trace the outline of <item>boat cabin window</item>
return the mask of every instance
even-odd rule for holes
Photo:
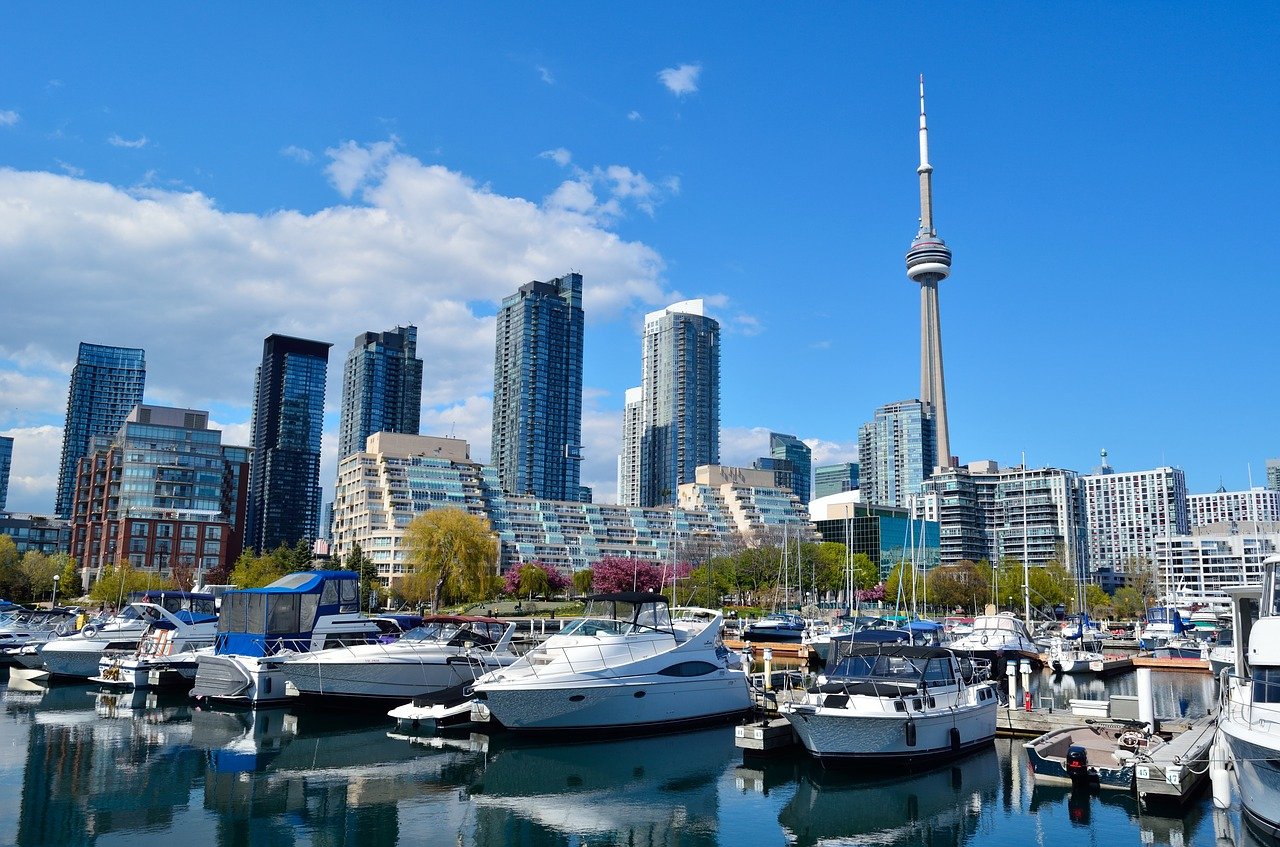
[[[913,659],[899,656],[877,655],[851,655],[839,660],[828,672],[827,676],[854,679],[868,679],[904,682],[919,680],[921,676],[921,668],[925,663],[923,659]]]
[[[273,635],[293,634],[299,632],[299,594],[283,594],[281,595],[269,595],[266,634]]]
[[[624,634],[655,630],[671,632],[672,627],[669,609],[666,603],[649,602],[633,603],[620,600],[595,600],[590,603],[578,625],[567,627],[564,631],[573,630],[580,635],[594,635],[603,633]]]
[[[1271,565],[1264,569],[1263,576],[1261,597],[1262,597],[1261,607],[1263,615],[1280,615],[1280,593],[1276,589],[1276,575],[1278,566]]]
[[[692,677],[705,675],[716,671],[717,667],[709,662],[699,661],[687,661],[671,666],[658,672],[662,675],[677,677]]]
[[[939,658],[931,658],[925,666],[923,677],[927,687],[945,686],[954,683],[953,669],[949,659]]]
[[[341,611],[358,611],[359,603],[359,591],[358,582],[354,580],[343,580],[340,582],[341,604]]]
[[[1253,668],[1253,694],[1252,698],[1254,703],[1280,703],[1280,667]]]

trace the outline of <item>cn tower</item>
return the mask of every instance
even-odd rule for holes
[[[942,355],[938,294],[938,283],[950,274],[951,252],[937,233],[933,224],[931,174],[933,170],[928,160],[928,142],[924,98],[924,81],[921,75],[919,130],[920,165],[917,170],[919,176],[921,209],[919,229],[906,256],[907,277],[920,284],[921,300],[921,380],[920,399],[932,411],[936,441],[936,465],[945,467],[951,464]]]

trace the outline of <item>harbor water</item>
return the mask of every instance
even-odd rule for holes
[[[1216,816],[1206,793],[1172,814],[1145,811],[1127,793],[1074,794],[1070,789],[1033,784],[1021,740],[997,739],[994,746],[959,761],[920,773],[824,771],[797,751],[744,761],[729,726],[648,738],[569,743],[524,740],[499,731],[416,738],[399,737],[389,719],[283,708],[253,712],[197,709],[185,695],[109,694],[87,685],[38,686],[0,678],[0,845],[358,845],[637,845],[962,845],[1103,844],[1218,845],[1259,842],[1241,823],[1238,805]],[[1213,704],[1213,679],[1195,674],[1156,673],[1157,714],[1170,718],[1201,715]],[[1032,697],[1055,699],[1061,709],[1069,698],[1133,692],[1133,677],[1077,683],[1038,676]]]

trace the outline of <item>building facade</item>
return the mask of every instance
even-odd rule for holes
[[[644,428],[643,403],[643,391],[641,387],[626,388],[623,415],[622,452],[618,457],[617,484],[617,502],[622,505],[639,506],[641,501],[641,466],[640,462]]]
[[[319,534],[321,503],[319,472],[329,343],[274,334],[264,339],[263,358],[256,372],[252,424],[253,446],[246,545],[258,553],[292,545],[300,540],[313,541]]]
[[[145,382],[145,354],[143,349],[99,345],[81,342],[70,378],[55,510],[58,516],[66,518],[71,515],[78,460],[86,453],[90,439],[95,436],[113,436],[120,427],[131,410],[142,402]]]
[[[1229,492],[1221,489],[1214,493],[1188,495],[1188,519],[1191,527],[1237,523],[1243,530],[1245,524],[1280,523],[1280,491],[1262,487],[1255,487],[1245,491]]]
[[[694,481],[696,467],[719,462],[719,435],[720,329],[717,321],[705,315],[703,300],[683,301],[645,315],[642,366],[641,440],[638,463],[640,506],[670,505],[676,501],[679,485]]]
[[[167,575],[184,568],[196,573],[231,567],[242,551],[248,502],[249,448],[221,444],[221,432],[208,427],[208,412],[147,405],[136,406],[114,437],[94,437],[90,450],[79,462],[71,522],[71,552],[81,570],[94,577],[104,568],[126,561],[133,567]]]
[[[1194,526],[1190,534],[1167,537],[1157,536],[1153,541],[1153,554],[1158,582],[1162,593],[1167,593],[1180,606],[1198,604],[1209,605],[1225,611],[1230,604],[1226,589],[1248,585],[1261,586],[1263,565],[1267,558],[1280,552],[1280,522],[1260,523],[1245,527],[1230,523]]]
[[[884,581],[895,566],[904,561],[913,561],[924,571],[940,565],[939,525],[918,515],[913,517],[909,510],[859,502],[856,491],[813,499],[809,505],[810,520],[824,542],[845,544],[852,556],[862,552],[879,565],[879,580]]]
[[[876,410],[873,420],[863,425],[859,433],[859,488],[863,493],[864,502],[901,508],[908,508],[908,498],[922,492],[922,484],[930,475],[935,464],[936,448],[933,419],[926,405],[917,399],[885,404]]]
[[[1083,498],[1079,474],[1075,471],[1048,467],[1035,469],[1016,467],[999,471],[996,492],[995,562],[1009,558],[1034,567],[1057,561],[1074,573],[1087,572],[1089,563]]]
[[[980,461],[963,466],[945,467],[923,483],[923,493],[917,502],[923,509],[923,518],[939,524],[940,558],[943,565],[950,565],[965,561],[997,561],[997,529],[1000,524],[1000,512],[996,505],[1001,473],[996,462]]]
[[[1181,469],[1166,466],[1145,471],[1093,474],[1082,477],[1087,533],[1088,560],[1093,571],[1105,570],[1119,578],[1139,562],[1151,562],[1156,539],[1188,534],[1189,525],[1185,475]]]
[[[366,332],[357,336],[345,362],[344,370],[338,445],[338,456],[363,451],[366,437],[376,432],[419,434],[423,365],[416,353],[416,326],[408,325],[384,332]]]
[[[1271,458],[1266,460],[1265,465],[1265,470],[1267,483],[1267,487],[1273,490],[1280,491],[1280,459]]]
[[[0,513],[7,509],[7,500],[12,460],[14,441],[13,437],[0,436]]]
[[[846,492],[859,489],[859,464],[855,462],[846,462],[831,465],[819,466],[814,469],[814,480],[813,499]]]
[[[53,516],[34,515],[29,513],[0,512],[0,535],[7,535],[13,540],[19,555],[32,551],[50,555],[69,552],[71,533],[69,520]]]
[[[395,582],[408,568],[402,541],[405,528],[414,517],[435,508],[456,507],[487,520],[500,543],[500,567],[502,571],[534,561],[554,566],[567,573],[591,566],[603,556],[625,556],[658,561],[689,560],[745,542],[742,531],[755,536],[780,522],[803,523],[803,510],[790,492],[764,488],[737,490],[726,496],[714,482],[719,471],[706,471],[704,487],[716,493],[703,495],[694,482],[681,489],[681,507],[650,508],[551,500],[504,493],[495,468],[472,462],[466,441],[420,436],[376,434],[368,439],[365,452],[341,459],[334,522],[334,554],[347,557],[356,543],[377,565],[380,578]]]
[[[811,499],[812,485],[812,449],[801,440],[792,435],[770,432],[770,452],[772,459],[789,461],[792,467],[792,490],[803,504],[807,505]]]
[[[580,474],[583,340],[582,275],[574,273],[547,282],[534,281],[520,287],[516,293],[504,299],[496,321],[492,434],[492,462],[497,468],[504,491],[566,501],[579,498]]]

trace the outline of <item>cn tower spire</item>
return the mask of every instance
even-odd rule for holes
[[[925,111],[924,79],[920,76],[919,142],[920,164],[917,170],[920,186],[920,217],[919,230],[906,256],[907,276],[921,286],[921,399],[929,408],[933,416],[936,446],[935,466],[951,466],[943,366],[937,284],[950,274],[951,252],[937,233],[933,221],[932,186],[932,167],[928,159],[928,136]]]

